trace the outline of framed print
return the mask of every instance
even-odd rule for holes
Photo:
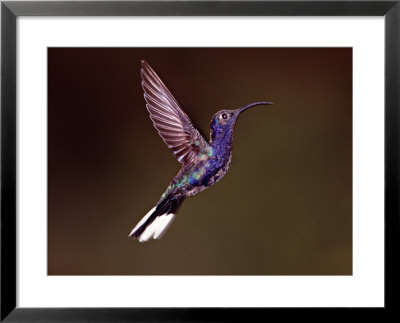
[[[391,292],[398,287],[396,256],[398,249],[398,215],[399,1],[350,1],[274,2],[208,1],[38,2],[4,1],[1,7],[1,157],[1,320],[70,322],[99,321],[245,321],[252,315],[263,315],[270,308],[375,308],[378,316],[395,307]]]

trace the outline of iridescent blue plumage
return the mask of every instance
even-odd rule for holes
[[[256,102],[235,110],[223,110],[218,112],[213,116],[210,127],[210,139],[208,143],[194,126],[189,118],[181,108],[178,103],[160,79],[147,63],[142,60],[142,85],[147,108],[154,125],[161,137],[182,164],[182,168],[172,180],[156,206],[151,210],[145,216],[132,231],[130,235],[142,242],[154,238],[160,238],[171,223],[179,207],[185,198],[192,196],[212,185],[223,177],[229,168],[232,159],[233,133],[235,124],[239,116],[244,110],[257,105],[268,105],[273,103],[267,102]]]

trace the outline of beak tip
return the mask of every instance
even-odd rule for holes
[[[275,103],[271,102],[267,102],[264,101],[260,102],[256,102],[243,107],[239,109],[238,110],[239,113],[251,107],[259,105],[272,105]]]

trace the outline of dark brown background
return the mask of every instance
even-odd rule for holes
[[[53,275],[288,275],[352,275],[352,52],[351,48],[309,49],[278,48],[268,49],[197,49],[117,48],[103,49],[49,48],[48,56],[48,274]],[[235,129],[233,163],[227,175],[220,182],[194,197],[185,201],[175,221],[162,240],[142,244],[127,237],[132,228],[155,204],[180,166],[152,126],[144,102],[139,73],[141,59],[146,59],[159,75],[194,122],[208,138],[211,116],[220,109],[233,109],[255,101],[272,100],[276,105],[255,107],[242,115]]]

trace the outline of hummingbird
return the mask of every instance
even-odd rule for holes
[[[180,206],[187,197],[191,197],[217,182],[227,173],[232,160],[233,134],[235,124],[239,116],[246,110],[254,106],[274,104],[270,102],[255,102],[234,110],[220,110],[212,118],[210,128],[210,141],[206,140],[195,127],[190,119],[156,73],[145,60],[141,60],[141,83],[148,112],[155,128],[163,140],[182,166],[177,175],[173,178],[157,203],[140,221],[128,235],[142,242],[161,238],[173,221]]]

